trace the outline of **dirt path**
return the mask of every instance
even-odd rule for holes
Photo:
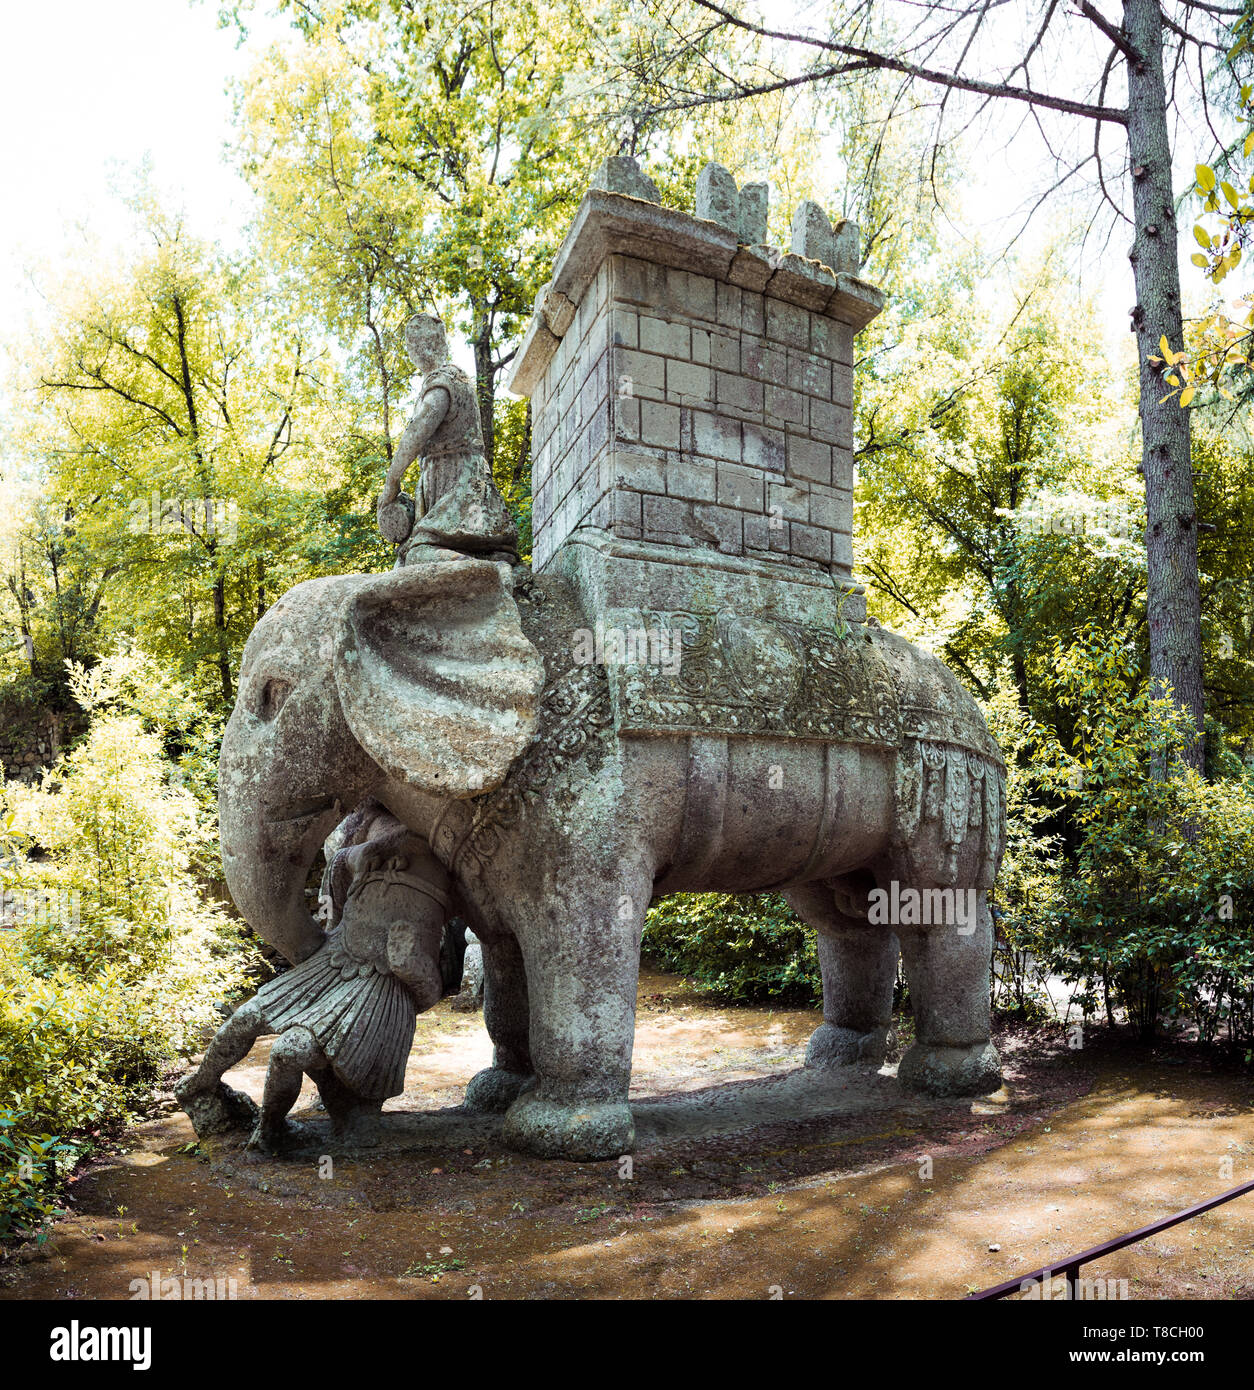
[[[240,1298],[532,1297],[956,1297],[1109,1238],[1254,1177],[1254,1082],[1229,1073],[1091,1049],[1081,1054],[1006,1037],[1007,1086],[988,1101],[955,1103],[903,1098],[890,1073],[819,1076],[797,1070],[815,1013],[717,1008],[696,999],[672,976],[643,976],[632,1096],[640,1138],[631,1164],[542,1162],[513,1154],[499,1143],[499,1119],[463,1116],[455,1108],[467,1078],[491,1057],[481,1018],[441,1007],[420,1019],[406,1093],[388,1108],[426,1114],[395,1116],[386,1143],[368,1156],[340,1156],[314,1116],[314,1149],[281,1163],[252,1160],[234,1140],[180,1153],[195,1140],[186,1118],[175,1112],[131,1130],[128,1151],[97,1162],[74,1186],[74,1209],[43,1256],[0,1270],[0,1298],[128,1298],[132,1280],[159,1276],[234,1279]],[[1089,1269],[1092,1278],[1127,1279],[1130,1297],[1254,1298],[1254,1197],[1246,1197]],[[259,1097],[266,1062],[264,1044],[228,1080]]]

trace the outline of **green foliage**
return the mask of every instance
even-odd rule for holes
[[[494,479],[518,527],[520,557],[526,562],[530,561],[532,545],[531,451],[530,401],[521,399],[517,401],[497,400],[496,405],[496,450],[493,467]]]
[[[648,911],[642,947],[666,968],[687,975],[716,997],[736,1002],[776,1000],[802,1004],[821,1003],[822,989],[813,931],[800,921],[778,894],[753,895],[705,894],[673,894]]]
[[[92,717],[87,736],[33,789],[10,783],[4,790],[3,823],[9,851],[1,864],[10,924],[0,935],[0,1087],[10,1119],[5,1129],[18,1156],[54,1141],[78,1148],[142,1109],[162,1071],[195,1049],[219,1019],[216,1005],[241,993],[258,963],[218,904],[206,903],[195,869],[211,830],[195,794],[178,780],[179,767],[164,751],[169,736],[199,723],[185,690],[167,680],[145,681],[151,659],[130,654],[111,658],[91,672],[75,669],[68,679]],[[11,1202],[3,1221],[20,1230],[54,1186],[55,1174],[44,1163],[42,1179],[6,1185]]]
[[[64,1213],[50,1197],[50,1190],[55,1186],[64,1167],[73,1161],[75,1149],[50,1135],[37,1135],[26,1132],[18,1126],[18,1117],[10,1109],[0,1109],[0,1238],[35,1234],[41,1244],[46,1240],[48,1223]]]
[[[997,929],[993,965],[992,998],[995,1008],[1030,1019],[1048,1016],[1051,1007],[1046,982],[1050,962],[1054,959],[1053,932],[1062,902],[1062,882],[1059,865],[1062,837],[1050,829],[1051,807],[1039,796],[1033,756],[1035,750],[1029,725],[1010,686],[996,692],[983,711],[1007,761],[1007,846],[997,881],[993,907]]]
[[[871,328],[892,349],[869,355],[868,370],[856,378],[860,439],[855,525],[857,569],[867,579],[872,610],[887,625],[932,648],[985,696],[1008,671],[1024,709],[1043,717],[1039,677],[1051,642],[1097,614],[1124,631],[1143,621],[1142,485],[1117,422],[1121,404],[1114,380],[1098,367],[1082,382],[1075,375],[1077,353],[1101,361],[1101,328],[1094,312],[1059,281],[1053,262],[1064,250],[1060,245],[1034,274],[1025,271],[1003,316],[990,322],[975,298],[985,266],[978,260],[934,263],[914,276],[920,304],[901,306],[898,320]]]
[[[1102,1003],[1109,1019],[1119,1007],[1143,1036],[1152,1036],[1163,1018],[1189,1024],[1208,1043],[1225,1031],[1228,1041],[1246,1048],[1254,1046],[1254,785],[1250,771],[1229,759],[1210,783],[1179,763],[1181,751],[1193,735],[1181,710],[1167,698],[1156,698],[1141,680],[1133,652],[1108,634],[1089,626],[1071,643],[1054,645],[1050,681],[1057,704],[1069,714],[1072,732],[1066,741],[1042,725],[1031,731],[1034,748],[1033,777],[1038,795],[1063,808],[1075,826],[1079,846],[1052,893],[1013,926],[1045,951],[1057,972],[1079,984],[1087,1013]]]

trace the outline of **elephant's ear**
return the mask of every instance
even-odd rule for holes
[[[366,752],[391,776],[424,791],[462,798],[495,789],[534,736],[544,672],[541,656],[522,631],[514,601],[496,562],[469,559],[415,564],[383,575],[366,577],[347,604],[335,647],[334,670],[343,710],[351,730]]]

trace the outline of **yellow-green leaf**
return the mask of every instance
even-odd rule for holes
[[[1190,385],[1181,392],[1179,403],[1181,407],[1187,407],[1190,403],[1195,393],[1195,388]]]
[[[1209,250],[1211,244],[1209,236],[1200,225],[1195,225],[1194,230],[1194,236],[1199,245],[1205,249]]]
[[[1197,185],[1203,192],[1209,192],[1215,187],[1216,179],[1213,171],[1208,165],[1198,164],[1195,169]]]
[[[1206,256],[1199,252],[1191,255],[1191,262],[1198,267],[1205,269],[1208,265],[1208,261]]]
[[[1229,182],[1225,181],[1220,185],[1224,195],[1231,207],[1235,209],[1239,207],[1239,199],[1235,189]]]

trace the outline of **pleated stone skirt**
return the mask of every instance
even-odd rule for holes
[[[405,1070],[415,1028],[416,1010],[411,993],[386,968],[357,960],[344,951],[335,931],[313,956],[262,987],[256,996],[265,1013],[269,1031],[282,1032],[299,1025],[306,1028],[315,1036],[339,1080],[362,1099],[383,1100],[404,1092]]]

